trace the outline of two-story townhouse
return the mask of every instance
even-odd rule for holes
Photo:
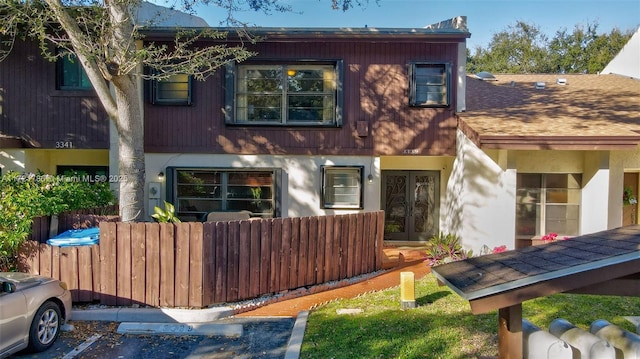
[[[306,216],[383,209],[387,212],[387,239],[398,241],[421,241],[438,232],[444,220],[440,210],[456,150],[456,108],[463,108],[467,30],[464,16],[420,29],[254,29],[254,33],[262,38],[257,44],[245,44],[258,54],[246,62],[229,65],[201,83],[183,75],[165,81],[145,83],[145,138],[148,208],[149,212],[164,199],[175,204],[182,219],[199,220],[205,212],[247,210],[257,217]],[[90,181],[101,175],[117,174],[116,136],[80,64],[67,57],[54,63],[44,60],[36,44],[19,41],[0,67],[1,110],[1,171],[37,172],[52,174],[79,171]],[[148,29],[147,41],[170,41],[177,27]]]
[[[446,221],[441,210],[456,151],[456,109],[464,104],[466,40],[469,36],[464,17],[460,17],[425,28],[413,29],[377,29],[373,28],[339,29],[317,28],[289,29],[262,28],[252,30],[262,41],[246,46],[258,54],[243,63],[230,64],[203,82],[194,81],[187,76],[177,76],[165,81],[148,83],[145,95],[145,146],[150,210],[163,199],[173,203],[181,219],[198,221],[206,212],[247,210],[258,217],[286,217],[319,215],[383,209],[386,213],[386,239],[401,242],[422,241],[437,233]],[[175,30],[154,28],[146,32],[148,41],[171,40]]]

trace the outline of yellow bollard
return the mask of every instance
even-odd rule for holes
[[[414,272],[400,272],[400,285],[401,307],[403,309],[407,309],[416,308],[415,293],[415,287]]]

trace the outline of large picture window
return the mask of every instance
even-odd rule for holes
[[[449,106],[450,102],[449,90],[450,74],[450,69],[448,64],[438,63],[412,63],[410,67],[410,97],[409,101],[411,106],[431,107],[444,107]]]
[[[57,88],[60,90],[90,90],[93,88],[84,69],[77,58],[72,55],[59,57],[56,64],[57,70]]]
[[[341,124],[340,118],[339,89],[340,68],[339,63],[313,63],[285,64],[242,64],[227,70],[234,75],[228,77],[227,88],[235,88],[234,93],[227,93],[227,110],[227,122],[235,124],[305,126],[337,126]]]
[[[363,167],[336,167],[322,166],[322,190],[321,197],[322,201],[321,208],[344,209],[363,209]]]
[[[258,217],[267,218],[276,217],[276,170],[243,170],[174,168],[167,170],[171,175],[169,186],[172,190],[174,203],[178,217],[188,220],[201,220],[208,212],[221,211],[250,211],[252,217]]]
[[[559,237],[579,235],[579,227],[581,192],[581,174],[537,174],[519,173],[517,177],[516,216],[516,236],[524,238],[540,237],[552,232],[558,233]]]

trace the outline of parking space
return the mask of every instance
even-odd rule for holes
[[[15,359],[50,358],[62,358],[66,359],[81,358],[179,358],[284,358],[295,322],[295,318],[283,317],[274,318],[231,318],[215,322],[221,324],[242,325],[242,332],[241,336],[207,335],[185,335],[181,332],[170,334],[118,334],[118,322],[97,322],[75,321],[69,323],[75,327],[72,331],[62,332],[54,346],[45,352],[37,354],[20,353],[9,358]]]

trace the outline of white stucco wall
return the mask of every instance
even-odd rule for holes
[[[584,170],[582,176],[581,211],[580,233],[584,234],[596,232],[602,230],[608,229],[610,204],[610,192],[611,174],[609,156],[609,152],[588,152],[584,154]],[[622,188],[622,181],[619,187]],[[618,176],[621,181],[622,177]],[[619,205],[621,209],[621,201]]]
[[[477,253],[485,245],[490,248],[506,244],[509,249],[514,248],[515,218],[515,197],[516,173],[509,163],[506,151],[498,151],[493,154],[495,158],[490,157],[458,131],[457,140],[457,156],[454,162],[452,173],[447,186],[446,204],[442,207],[448,220],[444,223],[443,231],[458,234],[461,238],[464,247]]]
[[[146,154],[146,162],[147,184],[144,189],[148,199],[148,182],[159,182],[157,174],[170,166],[189,167],[252,168],[278,168],[283,171],[281,213],[283,217],[306,216],[333,214],[351,213],[355,210],[333,210],[320,208],[321,165],[364,166],[364,211],[371,211],[378,210],[380,205],[380,180],[379,159],[368,157],[346,156],[292,156],[218,155],[196,154]],[[165,196],[166,190],[164,181],[162,181],[161,201]],[[367,176],[370,172],[374,176],[373,183],[367,182]],[[148,202],[147,207],[147,213],[153,213],[153,207]]]

